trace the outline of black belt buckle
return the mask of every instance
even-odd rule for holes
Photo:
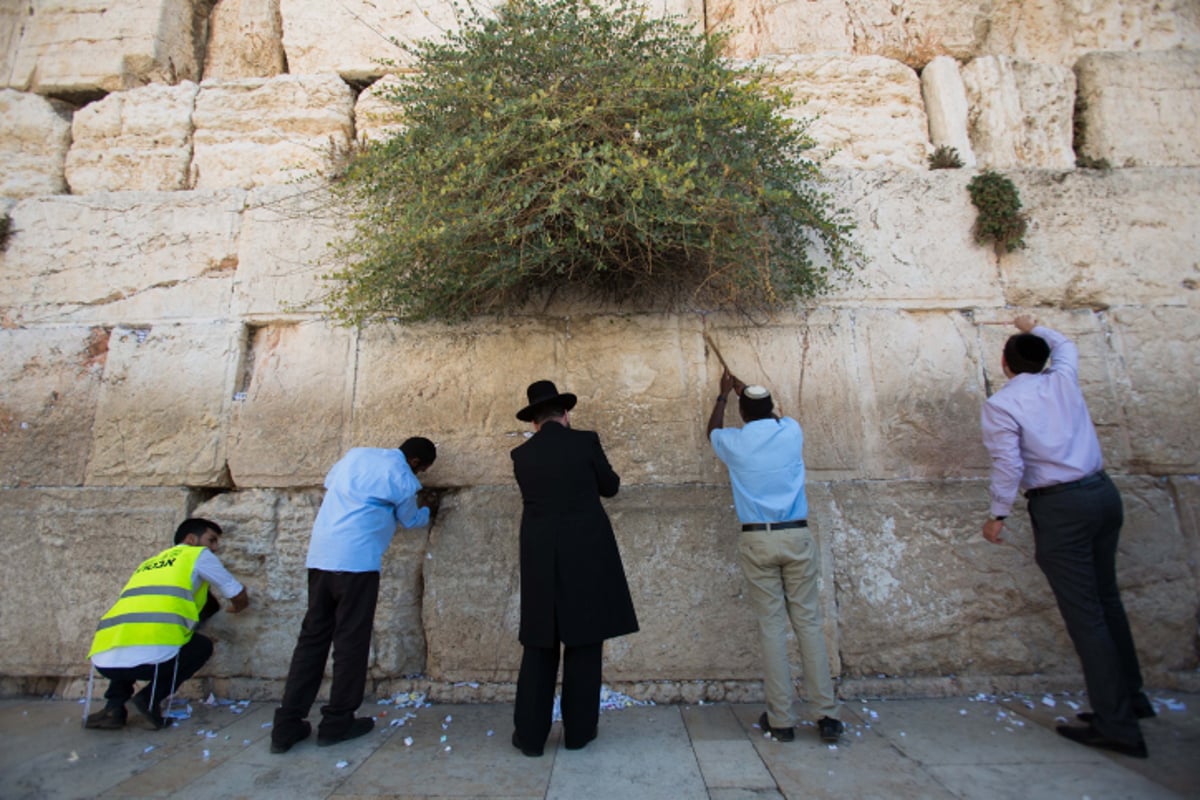
[[[762,531],[803,528],[809,527],[806,519],[774,523],[744,523],[742,526],[742,531]]]

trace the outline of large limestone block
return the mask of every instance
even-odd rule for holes
[[[605,681],[714,679],[753,680],[762,677],[755,618],[744,591],[744,580],[737,560],[738,528],[727,487],[701,485],[684,487],[626,487],[605,505],[613,522],[641,631],[605,643]],[[444,681],[509,681],[515,679],[521,652],[517,639],[520,603],[518,549],[521,496],[515,487],[480,487],[456,493],[443,504],[431,538],[425,580],[424,615],[429,644],[429,676]],[[822,596],[827,620],[833,620],[831,569],[826,568]],[[835,673],[837,647],[831,624],[829,650]]]
[[[252,77],[270,77],[287,72],[282,40],[282,19],[280,13],[280,0],[218,0],[210,16],[210,28],[204,65],[204,78],[211,80],[227,80]]]
[[[384,4],[367,0],[347,0],[332,5],[320,0],[279,0],[283,25],[283,44],[289,71],[293,74],[335,72],[348,80],[358,81],[377,78],[388,72],[413,66],[413,58],[403,47],[424,40],[439,40],[459,27],[460,10],[449,0],[401,0]],[[642,4],[651,14],[680,16],[699,25],[705,16],[701,0],[643,0]],[[501,3],[494,0],[482,0],[469,6],[486,16]]]
[[[335,201],[329,192],[272,186],[253,190],[248,196],[237,244],[237,268],[234,280],[232,310],[235,315],[280,317],[300,312],[325,311],[320,301],[331,287],[322,277],[339,266],[332,258],[329,247],[350,233],[349,213]]]
[[[1195,579],[1200,583],[1200,476],[1171,476],[1166,480],[1174,500],[1188,552],[1188,564]]]
[[[1115,167],[1200,165],[1200,145],[1194,132],[1200,125],[1200,49],[1160,52],[1116,53],[1088,53],[1074,65],[1079,84],[1079,119],[1076,124],[1081,131],[1081,153],[1096,159],[1105,159]]]
[[[65,191],[64,164],[71,141],[71,107],[62,102],[8,89],[0,89],[0,197],[22,198],[45,194],[57,194]]]
[[[985,29],[990,3],[978,0],[948,4],[943,0],[909,0],[903,3],[886,0],[790,0],[786,2],[768,2],[764,0],[719,0],[707,6],[708,25],[730,33],[732,54],[741,57],[756,57],[779,54],[808,54],[826,52],[861,55],[874,54],[896,59],[919,69],[933,57],[943,53],[963,57],[973,55],[978,45],[979,33]]]
[[[356,335],[351,329],[331,328],[318,320],[293,324],[278,323],[250,327],[242,383],[234,397],[227,460],[234,485],[260,487],[321,485],[327,471],[345,450],[351,408]]]
[[[110,338],[108,358],[97,407],[87,479],[89,485],[167,485],[222,486],[228,484],[227,439],[235,379],[245,334],[241,325],[217,322],[182,325],[159,325],[152,328],[117,328]]]
[[[0,561],[4,562],[5,606],[0,633],[0,675],[31,677],[87,674],[87,655],[98,620],[117,598],[122,587],[140,561],[170,546],[175,527],[187,516],[188,492],[178,488],[150,489],[88,489],[44,488],[0,490]]]
[[[194,0],[35,0],[33,15],[25,22],[18,48],[13,56],[8,85],[42,94],[66,95],[116,91],[154,83],[166,83],[199,79],[203,42],[207,26],[207,3]]]
[[[1121,388],[1125,379],[1120,367],[1121,355],[1113,346],[1113,330],[1105,315],[1087,310],[1064,311],[1042,308],[1023,309],[996,309],[977,312],[973,315],[978,325],[984,381],[989,396],[1000,390],[1008,380],[1002,370],[1001,361],[1004,344],[1010,336],[1018,332],[1012,323],[1020,313],[1031,313],[1040,324],[1064,334],[1073,341],[1079,353],[1078,381],[1100,441],[1107,469],[1119,471],[1130,470],[1140,471],[1140,467],[1131,461],[1128,425]]]
[[[1080,55],[1092,51],[1162,50],[1200,46],[1200,6],[1192,0],[1157,0],[1153,2],[1128,2],[1124,0],[1054,0],[1032,3],[1027,0],[996,0],[990,3],[980,46],[981,53],[1014,55],[1020,58],[1071,66]],[[946,13],[953,13],[955,7],[951,3]]]
[[[220,192],[109,193],[80,197],[31,198],[16,205],[11,214],[15,231],[0,259],[0,313],[15,323],[74,322],[89,324],[139,324],[172,319],[227,317],[234,271],[237,266],[237,237],[246,193],[235,190]]]
[[[973,60],[961,69],[970,107],[969,126],[972,146],[980,166],[993,169],[1025,167],[1068,168],[1074,167],[1073,126],[1075,75],[1068,67],[1022,60],[1006,56],[984,56]]]
[[[169,191],[187,188],[192,154],[192,117],[198,85],[188,80],[175,86],[155,85],[113,93],[79,110],[73,118],[72,131],[73,144],[66,160],[66,178],[73,194],[125,191]]]
[[[807,130],[816,143],[813,156],[828,157],[828,164],[874,169],[889,168],[925,168],[928,145],[928,129],[918,74],[900,62],[878,56],[812,55],[773,59],[766,62],[772,79],[793,93],[793,106],[784,113],[796,118],[812,120]]]
[[[307,574],[305,564],[312,527],[324,493],[320,490],[281,491],[257,490],[222,493],[196,507],[193,514],[217,521],[224,529],[220,557],[233,574],[245,585],[251,600],[250,608],[239,614],[220,613],[208,625],[218,642],[214,656],[203,672],[218,677],[251,676],[256,680],[281,681],[285,678],[307,605]],[[425,660],[424,634],[421,624],[421,590],[427,529],[407,531],[400,529],[385,554],[368,673],[373,678],[397,677],[423,672]]]
[[[1105,172],[1085,170],[1070,173],[1026,172],[1010,175],[1020,193],[1029,224],[1025,247],[1003,256],[999,263],[1008,303],[1020,306],[1103,307],[1127,305],[1197,305],[1200,301],[1200,267],[1195,256],[1200,249],[1200,173],[1193,169],[1134,169]]]
[[[973,167],[976,163],[968,132],[969,105],[958,62],[948,56],[937,56],[921,70],[921,88],[929,125],[931,143],[934,148],[949,147],[955,149],[964,167]]]
[[[675,317],[629,317],[600,315],[593,318],[554,320],[517,319],[460,326],[371,327],[364,333],[359,351],[352,442],[395,447],[409,435],[427,435],[439,445],[439,461],[427,476],[432,485],[497,485],[513,480],[509,452],[531,432],[530,426],[515,419],[515,412],[526,404],[525,388],[535,380],[547,378],[581,398],[571,418],[575,427],[597,430],[615,468],[626,483],[675,483],[695,480],[705,446],[697,382],[703,344],[697,335],[682,337]]]
[[[1027,516],[1020,506],[1008,521],[1005,546],[990,545],[979,534],[987,504],[986,480],[961,483],[846,483],[830,485],[829,504],[812,512],[828,522],[833,552],[843,673],[850,677],[874,675],[979,675],[1078,674],[1077,662],[1051,593],[1033,558],[1033,544]],[[1145,671],[1185,669],[1196,660],[1191,644],[1196,608],[1196,582],[1184,563],[1185,545],[1165,491],[1151,479],[1119,479],[1125,500],[1126,520],[1118,563],[1119,579]]]
[[[0,386],[4,387],[0,392],[0,486],[80,486],[83,482],[97,394],[107,352],[108,332],[102,328],[58,327],[27,329],[0,329]]]
[[[283,75],[273,78],[215,82],[206,81],[201,85],[194,114],[193,184],[198,190],[237,186],[247,189],[270,184],[283,184],[326,172],[334,155],[348,147],[353,135],[353,93],[350,87],[334,74],[314,75]]]
[[[973,174],[963,170],[911,171],[842,170],[826,171],[832,182],[830,191],[837,205],[847,209],[855,226],[854,239],[863,251],[863,268],[850,276],[838,278],[832,291],[821,302],[853,307],[946,308],[1003,305],[1004,296],[991,249],[976,245],[972,233],[976,215],[966,187]]]
[[[1195,421],[1200,409],[1200,313],[1194,308],[1123,308],[1113,312],[1111,321],[1126,374],[1118,389],[1124,412],[1124,430],[1129,439],[1131,468],[1155,474],[1170,473],[1194,474],[1200,471],[1200,434]]]
[[[33,0],[9,0],[0,5],[0,88],[8,87],[23,30],[33,11]]]

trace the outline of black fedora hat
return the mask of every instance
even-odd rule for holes
[[[527,389],[528,405],[517,412],[516,416],[519,420],[527,422],[533,421],[535,415],[541,407],[552,404],[556,404],[567,412],[576,405],[577,399],[576,395],[571,393],[559,393],[554,383],[547,380],[540,380],[529,385]]]

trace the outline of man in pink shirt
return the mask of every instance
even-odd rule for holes
[[[1013,322],[1020,332],[1008,338],[1001,363],[1009,382],[985,402],[981,414],[983,441],[992,458],[990,519],[983,525],[983,537],[997,544],[1018,491],[1026,493],[1034,536],[1037,563],[1048,580],[1081,663],[1092,711],[1078,715],[1087,726],[1057,725],[1057,733],[1076,742],[1143,758],[1149,755],[1137,719],[1156,715],[1152,705],[1144,693],[1138,658],[1117,583],[1115,560],[1124,511],[1120,494],[1105,472],[1099,442],[1078,382],[1078,350],[1063,334],[1037,325],[1033,318],[1024,314]]]

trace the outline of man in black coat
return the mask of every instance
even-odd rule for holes
[[[551,381],[537,381],[527,388],[528,405],[516,414],[519,420],[534,423],[535,435],[511,452],[515,476],[523,497],[523,510],[520,532],[521,606],[519,639],[524,649],[516,693],[513,744],[527,756],[541,756],[551,727],[561,642],[563,666],[562,712],[565,747],[579,750],[597,736],[603,640],[638,631],[638,625],[612,526],[599,498],[616,496],[621,481],[608,462],[596,432],[571,430],[568,415],[578,400],[574,394],[560,393]]]

